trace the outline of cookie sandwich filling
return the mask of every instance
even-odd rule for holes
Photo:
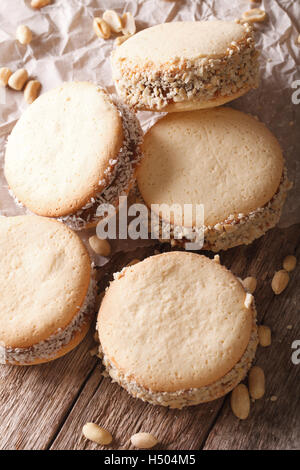
[[[204,240],[203,249],[207,249],[217,252],[221,250],[225,250],[241,244],[249,244],[255,239],[260,237],[268,230],[276,225],[280,219],[282,208],[286,198],[288,190],[291,189],[292,185],[287,176],[287,171],[285,167],[284,169],[279,187],[271,200],[264,206],[256,209],[248,214],[229,215],[225,220],[213,226],[193,227],[188,228],[180,226],[175,226],[164,221],[152,212],[151,217],[153,217],[157,224],[157,231],[160,235],[160,241],[165,242],[171,240],[171,244],[175,246],[184,246],[186,242],[196,242],[202,233],[204,233]],[[137,201],[145,204],[137,186],[135,188]]]
[[[258,343],[258,338],[256,320],[256,311],[254,303],[251,306],[253,317],[252,329],[248,345],[244,353],[235,366],[220,379],[211,384],[198,388],[192,388],[185,390],[179,390],[175,392],[159,392],[148,389],[140,385],[133,379],[130,373],[125,374],[118,369],[107,356],[99,344],[99,350],[98,357],[102,359],[102,362],[105,368],[103,375],[110,376],[113,382],[117,382],[121,386],[131,395],[136,398],[139,398],[152,404],[166,406],[172,408],[182,408],[186,406],[197,405],[197,404],[214,400],[228,393],[239,383],[243,380],[247,373],[255,356]],[[120,273],[116,273],[115,277],[124,274],[124,268]]]
[[[230,96],[247,89],[258,87],[258,53],[255,48],[252,27],[247,23],[243,25],[245,29],[245,36],[238,42],[232,42],[224,57],[211,59],[205,58],[200,58],[192,62],[188,60],[178,58],[172,63],[163,64],[158,70],[150,64],[142,70],[135,64],[129,61],[113,60],[114,66],[114,78],[118,92],[127,104],[135,109],[142,109],[149,107],[158,111],[163,109],[168,104],[190,100],[197,100],[205,102],[215,99]]]
[[[24,364],[30,364],[40,359],[50,359],[56,356],[62,348],[68,344],[77,332],[81,330],[83,326],[89,319],[92,315],[94,311],[96,299],[96,281],[92,276],[85,299],[81,307],[76,307],[79,309],[77,313],[70,322],[64,329],[60,328],[52,335],[47,339],[42,341],[27,348],[13,348],[7,347],[0,342],[0,364],[11,364],[13,365],[17,363]]]

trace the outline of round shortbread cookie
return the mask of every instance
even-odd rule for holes
[[[110,364],[109,371],[113,378],[134,395],[137,388],[151,394],[168,394],[206,387],[220,380],[233,369],[243,356],[249,344],[255,315],[254,307],[247,308],[244,304],[246,293],[240,281],[226,268],[204,256],[185,252],[170,252],[148,258],[144,261],[124,269],[110,285],[102,302],[98,316],[97,327],[105,364]],[[221,394],[229,390],[225,380]],[[152,401],[140,394],[140,398]]]
[[[91,279],[91,267],[88,253],[79,237],[63,224],[51,219],[34,216],[20,216],[16,217],[0,217],[0,281],[2,285],[0,303],[0,346],[14,354],[31,354],[31,348],[37,345],[46,349],[53,337],[63,334],[76,318],[86,301]],[[90,320],[87,318],[80,323],[74,323],[74,332],[69,331],[70,341],[66,342],[63,337],[61,348],[55,348],[49,351],[49,357],[53,358],[58,357],[69,350],[71,344],[74,348],[85,334]],[[47,355],[42,355],[42,358],[36,357],[28,363],[43,362],[47,359]]]
[[[113,160],[117,157],[123,142],[122,119],[118,110],[104,90],[88,82],[72,82],[65,84],[42,95],[29,106],[15,126],[8,140],[5,159],[5,175],[10,188],[18,200],[36,214],[51,217],[65,216],[80,209],[97,193],[106,186],[106,175]]]
[[[251,27],[233,22],[216,20],[212,21],[177,22],[160,24],[146,29],[136,34],[114,50],[112,54],[112,62],[113,76],[117,90],[126,103],[137,109],[143,109],[155,111],[180,111],[186,109],[196,109],[220,105],[237,97],[256,87],[258,82],[257,52],[253,40]]]
[[[170,206],[176,204],[183,210],[185,204],[204,204],[204,226],[213,226],[224,221],[231,215],[248,214],[262,207],[270,201],[278,189],[283,173],[283,156],[278,142],[264,124],[247,114],[226,107],[199,111],[170,114],[158,121],[146,134],[143,146],[144,157],[137,175],[138,187],[143,199],[149,207],[153,204],[166,204]],[[183,223],[180,210],[174,209],[174,215],[171,211],[171,222],[176,225],[190,227],[191,224]],[[165,220],[168,214],[162,207],[161,216]],[[153,207],[153,211],[158,211],[158,207]],[[193,218],[192,225],[196,223]]]

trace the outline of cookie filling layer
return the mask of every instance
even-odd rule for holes
[[[261,236],[277,224],[280,218],[283,205],[288,191],[292,185],[288,179],[286,167],[285,168],[277,191],[269,202],[264,206],[253,211],[246,215],[241,213],[237,215],[230,215],[223,221],[213,226],[193,227],[190,228],[169,224],[160,219],[156,214],[151,213],[157,225],[156,232],[159,233],[161,242],[166,242],[171,240],[171,244],[175,246],[185,246],[185,242],[196,242],[202,232],[204,235],[204,240],[203,249],[205,249],[217,252],[221,250],[225,250],[241,244],[250,244],[252,241]],[[141,194],[136,186],[136,197],[138,201],[144,203]]]
[[[167,64],[156,70],[150,67],[141,70],[133,63],[126,61],[114,61],[115,70],[114,77],[119,94],[127,104],[135,109],[143,109],[147,107],[161,111],[168,104],[190,100],[197,100],[205,102],[221,97],[233,95],[245,89],[258,87],[258,53],[255,48],[251,27],[245,23],[245,37],[239,42],[232,42],[228,49],[225,57],[212,59],[201,58],[192,63],[186,60],[179,60],[172,64]]]
[[[174,392],[155,392],[140,385],[135,381],[129,378],[129,374],[125,375],[114,366],[106,355],[102,351],[100,346],[99,354],[105,367],[106,371],[115,383],[116,382],[121,386],[126,389],[129,394],[155,405],[167,406],[171,408],[180,408],[214,400],[224,395],[232,390],[237,384],[243,380],[247,373],[255,356],[258,340],[256,322],[256,312],[254,308],[253,310],[255,317],[249,343],[243,355],[237,364],[223,377],[217,381],[209,385],[199,388],[193,388],[186,390],[181,390]]]
[[[80,309],[69,324],[63,329],[59,328],[56,333],[52,335],[46,340],[40,342],[28,348],[12,348],[6,347],[0,344],[0,364],[14,364],[18,363],[23,364],[30,364],[39,359],[50,359],[56,356],[59,351],[70,342],[75,334],[82,329],[83,324],[87,322],[93,313],[95,307],[96,291],[96,282],[92,277],[91,279],[85,300]]]

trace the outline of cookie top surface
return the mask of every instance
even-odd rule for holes
[[[45,216],[63,216],[75,212],[86,204],[101,188],[98,183],[105,177],[105,171],[109,166],[109,161],[116,158],[123,142],[122,120],[116,107],[104,90],[88,82],[69,82],[42,95],[25,111],[14,128],[8,140],[5,161],[5,174],[9,185],[17,199],[37,214]]]
[[[193,204],[194,211],[196,204],[204,204],[204,225],[212,226],[225,220],[230,215],[247,214],[263,206],[271,200],[279,186],[283,170],[283,156],[278,142],[265,125],[251,116],[227,107],[197,111],[169,114],[156,123],[145,136],[143,147],[144,156],[137,177],[139,189],[144,200],[149,207],[153,204],[177,204],[183,209],[183,204]],[[178,225],[191,226],[191,222],[183,224],[180,212],[175,210],[171,222]],[[164,220],[167,215],[162,210],[162,216]]]
[[[124,270],[110,285],[106,293],[99,311],[97,327],[102,348],[109,361],[131,381],[135,381],[147,389],[170,392],[208,385],[218,380],[233,368],[244,353],[249,342],[253,321],[252,310],[245,309],[244,302],[246,293],[237,278],[224,267],[204,256],[186,252],[171,252],[149,258]]]
[[[1,286],[0,307],[0,344],[7,347],[18,348],[27,348],[48,338],[60,328],[65,328],[79,311],[85,299],[89,285],[91,273],[90,260],[86,249],[78,236],[63,224],[51,219],[34,216],[19,216],[15,217],[0,217],[0,282]]]
[[[199,58],[216,58],[223,57],[226,53],[228,48],[233,41],[238,42],[244,39],[246,35],[246,30],[242,25],[231,22],[219,20],[215,21],[181,22],[175,22],[160,24],[146,29],[136,34],[125,42],[114,51],[112,56],[113,62],[118,61],[129,60],[129,62],[138,64],[150,62],[156,65],[176,63],[176,60],[184,59],[193,61]]]

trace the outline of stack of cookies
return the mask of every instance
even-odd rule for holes
[[[56,359],[76,346],[87,332],[93,315],[96,291],[93,271],[87,250],[75,231],[95,227],[102,216],[97,210],[100,204],[111,205],[118,210],[119,198],[134,190],[136,200],[145,204],[156,217],[160,238],[184,249],[202,230],[204,247],[215,252],[251,242],[262,235],[278,222],[289,185],[279,144],[269,130],[254,117],[221,105],[241,96],[258,85],[258,57],[250,25],[221,21],[168,23],[149,28],[131,37],[112,53],[113,78],[120,98],[114,100],[104,89],[87,82],[67,83],[42,95],[23,114],[9,137],[5,157],[5,173],[11,195],[34,215],[0,218],[0,271],[4,288],[0,303],[0,363],[27,365]],[[254,357],[257,344],[256,311],[253,297],[236,277],[215,259],[181,250],[151,257],[116,274],[105,294],[98,316],[97,327],[103,363],[109,375],[131,394],[151,403],[177,408],[213,400],[229,392],[244,378]],[[169,112],[154,124],[144,137],[135,111]],[[204,218],[201,225],[193,214],[189,221],[181,215],[186,204],[204,206]],[[169,229],[168,237],[164,238],[166,224]]]

